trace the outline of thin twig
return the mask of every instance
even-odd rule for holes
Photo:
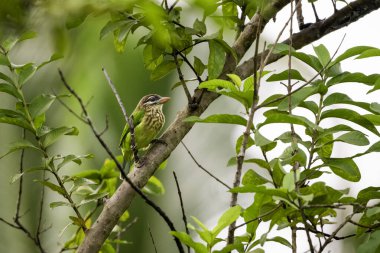
[[[153,236],[149,225],[148,226],[149,234],[155,251],[155,253],[159,252],[157,250],[157,249]]]
[[[261,219],[267,216],[272,214],[278,210],[283,204],[281,203],[279,204],[274,208],[263,214],[255,218],[243,223],[234,227],[235,230],[241,227],[248,225],[248,224]]]
[[[18,229],[20,229],[19,226],[16,225],[12,223],[7,221],[4,219],[0,217],[0,221],[11,227]]]
[[[53,92],[53,93],[56,97],[56,98],[61,105],[65,108],[73,115],[78,119],[84,123],[86,123],[86,121],[82,118],[84,117],[82,117],[73,110],[60,98]]]
[[[128,115],[121,99],[114,85],[105,68],[103,67],[102,66],[102,70],[107,80],[107,82],[115,96],[119,105],[121,109],[125,120],[129,126],[130,133],[131,137],[131,141],[130,145],[132,150],[135,163],[138,163],[139,160],[138,155],[138,151],[136,146],[135,137],[134,127],[133,118],[133,114],[130,118]]]
[[[192,105],[192,97],[188,89],[182,72],[177,58],[177,54],[174,54],[173,56],[175,64],[176,64],[177,71],[181,84],[183,88],[188,101],[189,106],[191,103]]]
[[[42,186],[41,193],[41,198],[39,208],[38,220],[36,234],[36,238],[40,243],[40,238],[42,222],[43,212],[44,203],[45,191],[45,186]],[[46,177],[46,170],[43,170],[42,180],[44,181],[48,179],[44,178]]]
[[[110,149],[99,134],[94,125],[81,98],[66,81],[61,70],[58,69],[59,74],[64,85],[68,90],[76,99],[80,105],[86,120],[87,124],[91,129],[96,138],[107,153],[115,163],[121,174],[124,180],[126,180],[137,194],[141,196],[147,204],[153,208],[164,220],[168,226],[172,231],[177,231],[173,223],[164,211],[151,200],[142,192],[140,188],[135,185],[127,176],[124,169]],[[175,241],[180,253],[185,253],[181,243],[178,238],[174,237]]]
[[[98,134],[101,136],[108,130],[109,126],[108,114],[107,116],[106,114],[105,124],[105,128]]]
[[[180,52],[182,51],[179,51],[177,52],[180,57],[181,55],[181,57],[187,65],[188,65],[195,75],[199,83],[203,82],[203,81],[196,71],[194,67],[190,62],[185,55]]]
[[[246,126],[245,130],[243,134],[243,139],[240,150],[239,154],[237,156],[237,165],[233,184],[233,188],[238,187],[240,184],[241,177],[243,165],[244,160],[247,146],[249,137],[251,132],[251,128],[253,124],[253,117],[256,111],[255,109],[258,102],[259,82],[257,79],[257,70],[253,74],[253,102],[250,109]],[[234,244],[234,236],[236,224],[236,221],[235,221],[229,225],[228,231],[227,244]],[[233,192],[231,195],[230,207],[237,206],[237,201],[238,193]],[[257,29],[255,49],[254,53],[256,57],[258,53],[259,42],[260,36],[259,34],[261,29]],[[262,18],[259,13],[258,27],[260,27]],[[256,65],[253,69],[257,69]],[[257,62],[254,63],[257,64]]]
[[[334,241],[335,240],[342,240],[356,236],[355,232],[354,234],[350,234],[345,236],[335,236],[337,235],[333,236]],[[317,235],[323,235],[325,237],[330,237],[331,235],[331,234],[323,232],[323,231],[314,230],[310,229],[310,232]],[[305,228],[303,227],[298,227],[295,229],[300,230],[305,230]]]
[[[170,13],[176,5],[179,1],[180,0],[177,0],[170,6],[169,11]]]
[[[228,189],[230,190],[232,188],[222,181],[205,168],[199,163],[188,148],[184,143],[182,140],[181,143],[184,147],[192,159],[200,169],[207,173],[210,176],[218,182],[223,185]]]
[[[16,206],[16,212],[14,218],[15,219],[19,219],[20,215],[21,202],[23,190],[23,180],[24,164],[24,159],[25,149],[23,149],[21,150],[19,168],[19,172],[22,176],[20,177],[18,194]],[[22,135],[22,139],[25,139],[26,129],[23,129]]]
[[[175,172],[173,170],[173,174],[175,181],[177,189],[177,192],[179,197],[181,209],[183,222],[184,222],[185,228],[187,234],[190,235],[190,232],[187,225],[187,219],[184,207],[182,196],[181,190],[179,184],[178,179]],[[188,246],[187,245],[188,253],[190,253],[190,247]]]
[[[343,222],[334,230],[332,234],[328,237],[320,248],[318,252],[318,253],[322,253],[324,249],[334,238],[337,234],[352,218],[356,213],[354,211],[353,213],[346,217],[345,221]]]

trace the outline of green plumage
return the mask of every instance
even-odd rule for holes
[[[131,115],[133,119],[134,132],[136,148],[139,151],[147,148],[152,141],[158,134],[163,126],[165,122],[165,118],[162,111],[162,105],[167,102],[171,98],[167,97],[162,97],[155,94],[150,94],[152,95],[147,95],[142,98]],[[133,151],[131,147],[131,134],[128,122],[125,126],[121,137],[119,146],[120,146],[124,159],[124,165],[127,165],[128,170],[131,165],[133,160]]]

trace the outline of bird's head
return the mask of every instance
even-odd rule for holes
[[[140,100],[139,105],[139,107],[145,109],[145,110],[153,108],[162,108],[162,105],[171,99],[169,98],[171,97],[161,97],[160,95],[154,94],[150,94],[145,96]]]

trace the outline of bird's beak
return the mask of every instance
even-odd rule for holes
[[[163,104],[170,100],[170,97],[162,97],[158,102],[159,104]]]

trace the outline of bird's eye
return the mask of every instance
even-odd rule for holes
[[[158,99],[157,98],[156,96],[149,96],[146,100],[144,104],[150,104]]]

